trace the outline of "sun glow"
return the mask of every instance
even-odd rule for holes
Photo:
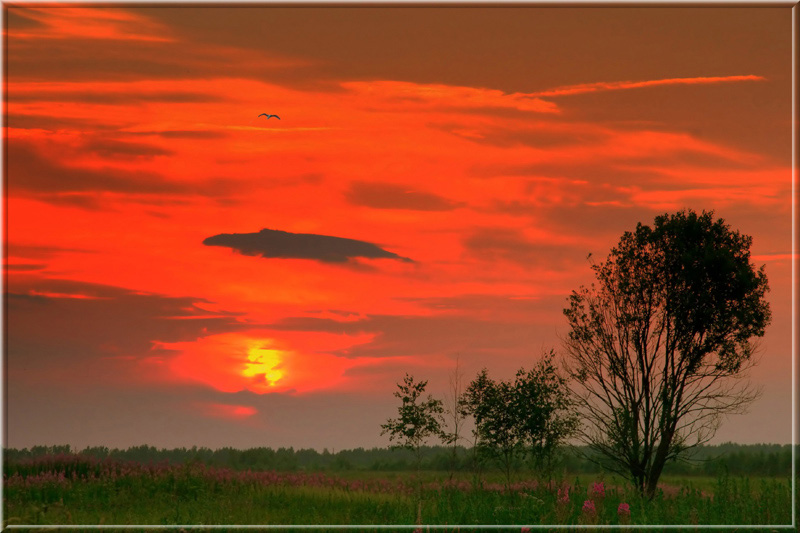
[[[275,387],[277,383],[284,375],[284,371],[278,367],[282,364],[281,352],[278,350],[253,347],[248,350],[248,362],[242,373],[243,376],[248,377],[263,375],[266,383],[271,387]]]

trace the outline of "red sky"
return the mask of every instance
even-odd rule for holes
[[[64,443],[87,445],[365,447],[384,444],[378,426],[395,412],[393,388],[406,371],[429,381],[432,393],[443,394],[457,356],[470,379],[484,366],[498,379],[530,365],[568,333],[562,311],[570,291],[592,280],[587,255],[604,258],[623,232],[666,212],[709,209],[753,239],[753,261],[768,272],[773,321],[761,343],[761,362],[751,376],[765,391],[750,413],[726,421],[716,440],[789,443],[791,436],[791,12],[789,8],[470,8],[77,7],[5,6],[7,59],[6,156],[7,444],[14,447]]]

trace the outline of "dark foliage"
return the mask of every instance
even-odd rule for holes
[[[653,227],[639,224],[634,232],[626,232],[604,262],[592,266],[598,284],[573,291],[565,313],[571,329],[565,342],[575,394],[585,423],[581,436],[602,458],[605,467],[629,477],[641,491],[651,497],[666,464],[713,437],[723,415],[742,412],[758,394],[741,378],[754,361],[753,337],[762,337],[771,315],[765,297],[768,287],[764,267],[757,269],[750,262],[751,238],[731,229],[723,220],[713,220],[713,213],[682,212],[657,217]]]

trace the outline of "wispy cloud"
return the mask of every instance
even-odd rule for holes
[[[231,419],[245,419],[257,413],[257,409],[250,406],[224,404],[209,402],[197,402],[195,405],[204,415],[212,417]]]
[[[480,108],[509,108],[521,111],[544,113],[559,113],[560,109],[556,104],[540,99],[535,94],[513,93],[506,93],[500,90],[477,87],[469,87],[438,84],[421,84],[401,81],[380,80],[376,81],[351,81],[340,83],[343,88],[365,98],[369,96],[371,103],[379,102],[382,108],[395,108],[402,111],[452,108],[457,109]]]
[[[51,7],[11,7],[14,14],[31,22],[16,30],[13,26],[9,29],[9,36],[18,39],[62,39],[75,37],[108,40],[129,40],[169,42],[174,40],[164,34],[168,31],[159,23],[142,16],[121,9],[96,9],[81,7],[59,7],[55,9]]]
[[[633,89],[671,85],[684,85],[709,84],[749,81],[766,81],[765,77],[754,75],[733,75],[735,76],[676,78],[669,78],[656,80],[634,81],[599,82],[558,87],[539,92],[528,94],[532,97],[553,97],[598,92]]]

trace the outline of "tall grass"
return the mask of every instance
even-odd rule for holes
[[[644,500],[626,485],[578,478],[550,483],[522,480],[509,487],[489,480],[452,479],[430,474],[418,479],[404,473],[389,479],[371,475],[342,477],[319,473],[229,470],[196,463],[181,465],[135,463],[62,454],[5,464],[4,476],[4,526],[12,524],[58,524],[71,525],[104,524],[180,525],[185,524],[390,524],[516,525],[521,526],[563,524],[762,524],[766,525],[787,524],[791,521],[790,481],[777,478],[752,481],[723,475],[702,489],[690,485],[662,487],[652,501]]]

